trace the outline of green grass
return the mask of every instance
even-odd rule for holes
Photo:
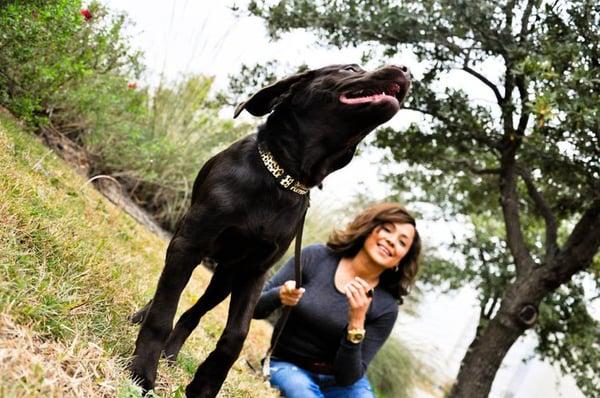
[[[163,262],[166,242],[146,230],[110,203],[35,138],[5,113],[0,112],[0,397],[139,397],[139,391],[127,378],[124,365],[133,348],[137,327],[129,324],[127,317],[150,298]],[[226,302],[205,318],[186,346],[176,367],[159,367],[157,396],[183,396],[182,387],[188,382],[195,367],[213,348],[226,316]],[[255,362],[267,348],[269,328],[264,322],[255,322],[241,358],[232,368],[220,396],[225,397],[267,397],[276,395],[246,367],[245,358]],[[199,267],[183,296],[180,312],[194,301],[211,275]]]

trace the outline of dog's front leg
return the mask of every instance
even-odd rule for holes
[[[155,380],[158,361],[165,342],[171,330],[173,320],[182,291],[189,280],[194,269],[201,261],[202,255],[194,241],[177,234],[171,241],[167,250],[165,265],[159,280],[156,292],[142,324],[138,336],[130,368],[133,379],[140,384],[145,391],[153,389]]]
[[[186,397],[191,398],[212,398],[216,396],[232,365],[238,357],[249,330],[251,319],[265,281],[266,271],[255,275],[239,273],[233,283],[227,323],[215,349],[198,368],[192,381],[186,388]]]

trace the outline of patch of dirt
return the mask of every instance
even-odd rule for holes
[[[53,149],[57,154],[74,168],[79,175],[88,176],[92,167],[91,156],[85,149],[64,135],[57,129],[50,125],[40,127],[40,128],[38,133],[44,143],[47,146]]]
[[[98,175],[91,178],[95,187],[106,197],[113,203],[122,209],[137,221],[152,232],[164,239],[168,240],[173,236],[170,232],[163,229],[159,224],[155,222],[151,215],[135,203],[124,193],[120,183],[115,179],[109,176],[103,175]]]

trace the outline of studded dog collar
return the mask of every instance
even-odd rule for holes
[[[262,144],[258,144],[258,150],[264,165],[269,171],[278,181],[280,185],[300,195],[305,195],[309,192],[309,188],[304,185],[289,175],[285,171],[274,158],[270,151]]]

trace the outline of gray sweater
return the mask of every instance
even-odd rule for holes
[[[324,245],[312,245],[303,249],[301,257],[303,286],[306,290],[300,302],[293,308],[277,345],[273,353],[274,357],[285,359],[286,354],[308,358],[317,362],[329,362],[333,367],[337,384],[344,386],[352,384],[363,376],[369,363],[390,334],[398,314],[398,304],[391,294],[379,286],[375,290],[372,302],[367,313],[365,325],[366,336],[362,343],[354,344],[345,339],[348,322],[348,306],[346,296],[335,287],[334,278],[340,257]],[[279,296],[279,288],[285,281],[294,279],[294,258],[292,257],[265,285],[255,311],[254,318],[261,319],[267,317],[276,309],[282,306]]]

